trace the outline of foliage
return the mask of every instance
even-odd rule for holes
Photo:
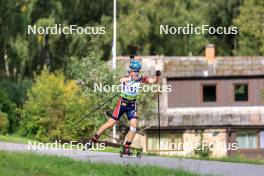
[[[118,49],[120,55],[124,55],[128,53],[136,53],[146,55],[203,55],[204,47],[207,43],[212,43],[216,44],[218,55],[232,55],[235,48],[235,35],[220,35],[216,34],[212,35],[211,34],[199,35],[186,35],[182,34],[176,35],[160,35],[160,25],[162,24],[172,26],[185,26],[188,24],[192,24],[195,26],[208,25],[216,27],[221,26],[227,27],[232,25],[232,21],[238,14],[241,0],[235,0],[229,1],[217,0],[213,2],[209,0],[189,0],[185,1],[165,0],[148,0],[144,1],[138,1],[134,2],[126,1],[119,2],[120,6],[119,26]]]
[[[62,0],[55,1],[51,0],[44,1],[38,0],[28,1],[4,0],[0,2],[0,17],[1,21],[0,34],[0,70],[4,70],[6,76],[15,78],[20,77],[24,78],[26,76],[32,77],[35,72],[39,73],[45,64],[52,70],[64,68],[68,60],[71,56],[80,57],[86,56],[89,51],[93,50],[105,58],[109,58],[111,50],[111,42],[112,32],[111,28],[112,16],[112,2],[108,2],[103,0],[97,1],[78,1],[66,2]],[[26,25],[34,25],[44,27],[50,27],[56,24],[60,24],[64,26],[75,25],[84,27],[91,26],[105,26],[107,29],[106,34],[102,36],[90,35],[57,35],[27,34],[28,26]],[[4,66],[8,65],[8,69]]]
[[[172,26],[184,26],[188,24],[198,25],[203,24],[203,13],[200,12],[203,7],[203,3],[199,1],[195,1],[192,3],[188,3],[184,1],[164,0],[166,1],[154,0],[148,0],[146,1],[138,1],[134,2],[128,1],[124,1],[120,2],[120,8],[119,27],[118,50],[122,56],[130,52],[145,55],[154,55],[158,54],[163,55],[187,55],[191,53],[194,55],[200,55],[200,52],[206,42],[205,36],[199,35],[185,35],[181,34],[176,36],[170,35],[160,35],[160,24]]]
[[[118,75],[122,74],[120,70],[113,71],[104,61],[100,60],[99,56],[92,51],[87,57],[79,59],[75,57],[71,58],[66,71],[67,77],[70,79],[75,79],[81,86],[86,98],[90,100],[91,106],[87,107],[87,112],[91,112],[97,107],[116,94],[116,92],[107,92],[96,89],[95,88],[96,85],[101,86],[110,85],[116,85],[118,79]],[[89,117],[84,120],[83,123],[92,122],[98,127],[105,122],[106,118],[104,114],[107,110],[112,109],[115,105],[115,97],[114,99],[101,108],[96,111]],[[96,129],[92,129],[93,131]]]
[[[87,175],[94,176],[92,175],[101,176],[119,176],[128,175],[125,173],[141,176],[157,175],[170,176],[174,175],[181,176],[198,176],[198,175],[179,169],[167,169],[158,167],[150,166],[142,166],[122,165],[102,163],[94,163],[74,160],[72,159],[59,156],[55,156],[39,155],[31,153],[12,153],[8,152],[0,151],[0,169],[2,175],[15,175],[19,176],[26,175],[45,175],[54,176],[61,175],[74,176]]]
[[[17,143],[24,144],[28,144],[29,140],[30,141],[34,142],[34,140],[20,136],[19,136],[16,134],[7,134],[3,135],[0,135],[0,141],[6,142]],[[37,141],[36,142],[37,144]]]
[[[8,129],[9,123],[7,116],[7,114],[6,113],[2,113],[0,110],[0,134],[4,134],[7,133]]]
[[[117,54],[122,55],[136,54],[145,55],[203,55],[204,48],[205,44],[210,43],[216,44],[218,55],[259,55],[263,54],[263,37],[262,26],[263,2],[260,0],[235,0],[229,1],[215,0],[213,4],[211,0],[188,0],[184,1],[166,0],[156,0],[134,1],[124,0],[118,2],[117,21],[118,27],[117,34]],[[1,21],[0,34],[0,72],[15,78],[33,77],[34,72],[40,73],[45,63],[50,70],[65,69],[71,57],[83,58],[87,56],[90,51],[94,51],[104,60],[108,60],[111,54],[112,40],[112,15],[113,2],[102,0],[72,1],[66,2],[62,0],[58,0],[54,1],[50,0],[44,1],[38,0],[30,1],[2,0],[0,3],[0,15]],[[234,25],[239,27],[240,34],[238,36],[228,35],[159,35],[159,24],[167,24],[171,26],[184,26],[189,23],[198,26],[205,24],[212,26],[224,26],[226,27]],[[98,36],[94,35],[54,35],[27,35],[27,24],[45,27],[49,27],[55,24],[60,24],[64,26],[68,26],[72,24],[83,27],[92,26],[102,26],[106,27],[106,34]]]
[[[26,96],[27,92],[30,88],[32,84],[32,80],[28,79],[24,79],[22,80],[18,80],[14,82],[15,81],[9,80],[4,80],[0,82],[0,89],[2,90],[8,95],[9,99],[19,107],[22,107],[23,104],[26,100]]]
[[[99,56],[92,52],[88,55],[90,56],[81,59],[75,58],[71,58],[71,61],[67,68],[67,74],[69,79],[75,79],[81,84],[86,96],[91,102],[93,106],[89,107],[89,111],[92,111],[96,107],[97,107],[113,96],[116,95],[117,91],[112,91],[108,92],[104,91],[95,91],[95,85],[110,85],[108,86],[116,85],[120,85],[119,80],[124,74],[124,70],[119,67],[115,70],[110,69],[109,65],[101,60],[100,60]],[[154,98],[155,94],[150,92],[148,93],[141,93],[137,101],[139,109],[138,116],[140,120],[147,120],[153,118]],[[109,102],[102,107],[91,116],[86,121],[92,121],[98,126],[105,122],[106,118],[102,118],[102,114],[109,110],[113,110],[116,105],[116,101],[118,96],[113,100]],[[123,118],[121,123],[126,123],[126,118]]]
[[[1,126],[0,131],[3,133],[9,132],[10,133],[14,132],[17,127],[18,123],[18,120],[16,116],[16,105],[10,100],[8,96],[4,91],[0,89],[0,110]]]
[[[198,147],[197,145],[197,149],[195,150],[195,154],[198,155],[199,158],[209,158],[209,157],[211,153],[211,151],[208,146],[202,146],[202,145],[201,143]]]
[[[65,78],[61,72],[51,73],[50,74],[47,70],[43,70],[40,75],[35,78],[35,83],[30,90],[28,94],[28,99],[25,103],[24,107],[21,111],[22,121],[20,133],[29,137],[35,139],[42,141],[49,141],[55,139],[63,139],[65,140],[76,139],[80,136],[89,135],[90,130],[94,125],[91,123],[82,123],[77,125],[73,123],[87,112],[86,111],[90,104],[89,100],[85,98],[78,85],[72,80],[65,81]]]
[[[204,145],[203,146],[204,142],[204,131],[201,131],[199,135],[200,135],[200,142],[195,149],[195,151],[194,151],[196,155],[198,155],[199,158],[209,158],[212,152],[209,147],[210,146]]]
[[[264,20],[263,16],[264,12],[264,1],[260,0],[244,0],[244,4],[240,6],[240,13],[238,17],[234,20],[234,22],[239,28],[239,53],[241,55],[263,55],[264,53],[264,37],[263,26]]]

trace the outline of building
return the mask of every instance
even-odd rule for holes
[[[262,93],[264,90],[264,57],[215,57],[214,46],[209,44],[205,51],[205,57],[176,57],[154,56],[141,57],[141,61],[143,65],[143,71],[147,73],[154,72],[156,66],[163,71],[162,84],[167,85],[171,85],[171,92],[167,93],[162,93],[160,102],[162,115],[161,122],[161,145],[159,149],[157,121],[148,123],[152,125],[146,132],[145,136],[135,138],[136,143],[140,143],[146,152],[159,152],[162,154],[172,154],[188,156],[193,156],[198,148],[199,144],[203,143],[206,151],[210,146],[210,152],[211,156],[219,157],[240,154],[250,158],[264,158],[264,102],[262,98]],[[119,61],[129,62],[125,57],[118,57]]]

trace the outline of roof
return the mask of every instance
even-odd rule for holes
[[[204,57],[165,57],[164,63],[164,67],[165,73],[167,77],[204,77],[227,76],[245,76],[260,75],[264,75],[264,57],[217,57],[213,63],[209,63]]]
[[[214,62],[210,63],[205,57],[201,56],[143,56],[139,56],[142,63],[143,67],[142,71],[146,73],[154,73],[156,67],[161,66],[164,74],[163,75],[169,78],[177,78],[200,77],[209,77],[242,76],[254,76],[258,75],[264,76],[264,56],[251,56],[247,57],[243,56],[238,56],[232,57],[234,56],[222,57],[216,57]],[[128,67],[129,61],[129,56],[120,56],[117,58],[121,66]]]

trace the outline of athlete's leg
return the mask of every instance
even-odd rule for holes
[[[137,120],[136,118],[131,118],[129,122],[130,122],[130,129],[127,135],[127,139],[124,146],[123,153],[127,155],[131,155],[132,154],[130,150],[130,146],[135,135],[136,134]]]
[[[100,127],[96,133],[99,137],[104,131],[105,131],[109,128],[110,128],[114,126],[114,124],[118,121],[112,118],[109,118],[107,122]]]
[[[127,135],[127,142],[130,142],[131,143],[136,133],[137,123],[137,119],[135,118],[133,118],[129,121],[130,125],[130,129]]]
[[[130,124],[130,128],[128,133],[127,136],[127,140],[124,147],[124,153],[128,155],[132,154],[131,153],[130,150],[130,146],[134,137],[136,133],[137,125],[136,106],[136,102],[134,102],[129,105],[129,110],[127,112],[127,116]]]
[[[130,124],[130,129],[127,136],[127,142],[130,142],[131,143],[136,133],[137,125],[137,110],[136,103],[135,101],[131,103],[130,102],[129,109],[127,112],[127,116]]]
[[[114,125],[117,121],[122,115],[124,112],[123,108],[121,104],[122,98],[119,98],[116,106],[114,110],[112,115],[106,123],[101,126],[94,136],[93,135],[91,139],[92,143],[98,142],[97,141],[102,133],[108,129],[114,126]]]
[[[87,145],[86,144],[86,149],[88,149],[92,147],[92,143],[96,143],[98,140],[101,134],[105,131],[113,126],[113,125],[118,121],[112,118],[109,118],[107,122],[100,127],[99,129],[96,133],[96,134],[91,137]]]

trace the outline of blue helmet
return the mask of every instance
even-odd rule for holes
[[[141,63],[139,61],[135,60],[134,60],[130,62],[130,66],[129,67],[134,71],[139,72],[141,69]]]

